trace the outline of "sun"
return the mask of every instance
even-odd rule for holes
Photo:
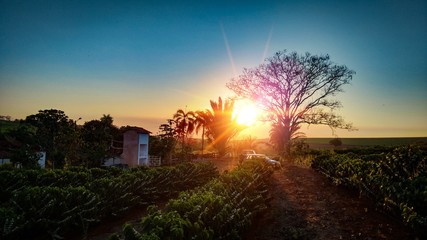
[[[235,115],[236,121],[239,125],[252,126],[257,122],[258,116],[258,110],[255,105],[245,102],[247,103],[242,103],[236,106]]]

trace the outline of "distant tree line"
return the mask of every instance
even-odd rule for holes
[[[118,127],[113,124],[113,117],[105,114],[99,119],[87,121],[82,125],[78,125],[76,120],[70,119],[63,111],[55,109],[47,109],[28,116],[19,122],[16,126],[0,133],[0,154],[4,154],[0,158],[9,158],[14,165],[18,164],[25,168],[36,168],[40,152],[46,152],[46,166],[52,168],[62,168],[66,166],[74,166],[97,167],[103,165],[106,159],[120,156],[122,152],[123,133],[127,127]],[[159,131],[155,136],[150,136],[149,151],[150,155],[160,156],[165,164],[169,164],[172,159],[178,159],[184,161],[190,159],[194,150],[200,149],[195,140],[191,137],[194,132],[202,134],[201,150],[215,151],[218,156],[224,156],[229,150],[229,141],[243,128],[237,124],[233,117],[234,105],[234,99],[228,99],[224,101],[219,97],[217,102],[212,100],[210,102],[212,110],[196,111],[185,111],[179,108],[170,120],[159,126]],[[205,146],[205,136],[207,140]]]
[[[98,120],[93,120],[86,122],[81,126],[77,125],[77,121],[69,118],[63,111],[55,109],[50,109],[46,110],[40,110],[37,114],[29,115],[24,119],[15,127],[1,133],[0,138],[0,146],[3,153],[6,152],[12,163],[20,165],[27,168],[36,167],[39,156],[39,152],[46,152],[47,167],[58,168],[62,168],[66,165],[71,166],[76,166],[97,167],[103,164],[103,160],[120,154],[121,152],[114,148],[114,142],[122,142],[122,130],[113,125],[113,118],[109,115],[104,115]]]

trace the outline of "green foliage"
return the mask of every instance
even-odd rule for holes
[[[420,232],[427,227],[427,184],[427,154],[417,147],[409,146],[404,147],[399,147],[386,154],[374,154],[361,156],[354,153],[343,154],[323,155],[317,157],[313,162],[312,167],[319,170],[330,178],[337,184],[354,187],[358,189],[372,198],[384,209],[400,215],[404,222]]]
[[[298,138],[290,140],[291,145],[290,154],[291,154],[290,158],[286,159],[285,157],[285,159],[289,161],[293,161],[295,163],[303,164],[304,160],[308,158],[309,158],[310,150],[309,146],[304,138]]]
[[[26,144],[25,144],[17,148],[11,150],[12,154],[10,159],[12,163],[16,164],[20,164],[23,168],[39,168],[38,161],[40,158],[40,154],[34,151],[30,145]]]
[[[21,125],[20,124],[18,120],[12,121],[10,120],[10,116],[0,116],[0,134],[4,133],[17,128]]]
[[[129,171],[125,171],[117,169],[87,169],[73,167],[67,170],[26,170],[12,169],[0,171],[0,183],[2,187],[0,191],[0,233],[1,239],[14,239],[47,238],[58,239],[73,231],[78,231],[85,235],[89,226],[104,219],[108,216],[118,216],[132,207],[141,206],[146,206],[166,197],[174,196],[178,191],[187,190],[202,185],[218,175],[216,168],[211,164],[192,164],[188,163],[171,167],[165,167],[152,169],[148,168],[140,168]]]
[[[16,123],[16,128],[12,128],[8,129],[5,133],[0,133],[0,142],[2,143],[0,147],[3,151],[8,152],[12,163],[15,165],[18,164],[24,168],[38,168],[38,160],[40,156],[37,152],[37,147],[35,147],[36,142],[35,129],[36,128],[23,124]]]
[[[39,113],[32,115],[26,117],[25,122],[35,127],[36,127],[37,144],[47,151],[47,159],[51,161],[54,166],[61,168],[65,163],[65,159],[70,149],[70,145],[74,142],[74,138],[76,129],[75,122],[69,119],[62,110],[50,109],[48,110],[40,110]]]
[[[174,153],[175,147],[177,143],[177,139],[174,137],[177,137],[177,133],[174,128],[173,123],[174,125],[174,119],[168,119],[167,123],[159,125],[159,132],[158,136],[150,136],[149,152],[153,155],[160,156],[164,160],[166,164],[170,164],[170,160],[171,160]]]
[[[12,197],[11,201],[15,216],[10,216],[6,220],[9,224],[13,222],[13,227],[8,226],[8,231],[1,234],[11,239],[19,235],[22,238],[30,238],[33,236],[49,236],[54,239],[60,238],[63,232],[67,230],[77,229],[85,233],[89,223],[98,221],[97,214],[97,207],[100,203],[98,197],[93,193],[82,187],[76,188],[67,188],[63,189],[55,187],[29,187],[14,193]]]
[[[103,117],[98,120],[92,120],[88,122],[85,122],[81,130],[81,134],[82,146],[81,148],[83,164],[88,167],[98,167],[103,164],[103,160],[108,157],[112,157],[116,155],[110,147],[114,139],[122,139],[118,128],[113,125],[113,118],[109,115],[103,115]]]
[[[176,144],[176,140],[173,136],[169,136],[165,135],[166,136],[150,136],[149,145],[149,152],[150,154],[155,156],[159,156],[163,159],[167,159],[167,160],[171,158],[174,148]]]
[[[122,236],[116,234],[112,239],[240,239],[241,235],[250,225],[254,217],[259,212],[266,208],[267,184],[271,171],[267,166],[258,161],[247,161],[237,169],[218,178],[211,181],[205,185],[192,191],[182,192],[177,199],[170,200],[163,212],[154,207],[150,207],[148,216],[144,217],[141,223],[140,232],[128,225],[125,228]]]

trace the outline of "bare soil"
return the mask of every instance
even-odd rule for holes
[[[246,240],[304,239],[317,239],[321,240],[344,239],[417,239],[411,230],[404,226],[399,220],[376,211],[376,207],[371,200],[359,195],[356,191],[333,185],[327,178],[310,168],[293,165],[285,165],[282,170],[274,172],[270,189],[271,199],[268,210],[259,217],[245,237]]]

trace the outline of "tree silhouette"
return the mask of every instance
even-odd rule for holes
[[[119,129],[113,125],[113,118],[109,114],[107,115],[104,114],[99,120],[93,120],[85,122],[81,130],[81,137],[83,141],[82,152],[84,164],[89,167],[98,167],[103,164],[105,159],[109,157],[114,157],[112,146],[114,140],[117,139],[120,134]]]
[[[266,59],[264,63],[252,69],[244,69],[243,74],[227,83],[227,87],[235,92],[238,96],[256,101],[268,113],[268,118],[272,123],[273,138],[271,140],[276,143],[277,149],[284,157],[290,157],[291,140],[295,135],[302,124],[324,124],[332,128],[353,129],[352,125],[344,122],[343,118],[332,112],[341,106],[341,102],[330,98],[343,91],[342,87],[350,82],[355,72],[342,65],[337,65],[330,61],[329,55],[318,56],[307,53],[299,56],[296,52],[288,53],[284,50],[276,53],[273,57]]]
[[[329,144],[335,147],[338,147],[342,145],[342,140],[339,138],[333,138],[335,139],[331,139],[329,142]]]
[[[35,134],[36,128],[30,126],[25,124],[19,124],[17,128],[13,128],[4,133],[0,133],[0,141],[2,144],[0,147],[5,150],[6,154],[10,154],[9,156],[12,163],[16,164],[20,164],[24,168],[37,168],[40,156],[37,152],[41,150],[36,141],[37,137]]]
[[[217,102],[210,100],[210,104],[212,109],[212,113],[210,110],[206,110],[204,116],[206,119],[206,126],[207,130],[206,133],[212,145],[218,152],[221,157],[226,154],[227,148],[227,144],[229,141],[231,139],[242,130],[236,122],[236,119],[233,118],[234,104],[234,100],[228,99],[223,102],[220,96]]]
[[[186,146],[185,144],[189,134],[190,134],[194,131],[195,127],[195,122],[196,116],[194,112],[192,111],[185,112],[184,110],[180,109],[179,108],[175,114],[174,114],[173,118],[175,122],[175,131],[179,138],[181,142],[181,151],[183,154]]]
[[[62,110],[50,109],[48,110],[39,110],[39,113],[32,115],[26,117],[25,122],[30,124],[36,127],[37,144],[44,150],[46,151],[46,158],[52,163],[54,167],[62,167],[65,163],[66,158],[70,150],[70,146],[73,144],[76,130],[76,123],[67,116]]]
[[[204,111],[196,111],[195,130],[197,135],[200,130],[201,127],[202,129],[202,156],[203,158],[204,148],[204,144],[205,140],[204,137],[207,136],[207,129],[211,123],[211,122],[213,119],[212,113],[208,110]]]
[[[159,131],[157,136],[150,136],[149,151],[151,155],[155,155],[160,156],[164,164],[170,164],[177,140],[175,139],[176,133],[173,126],[175,120],[171,119],[167,119],[167,123],[161,124],[159,127]]]

